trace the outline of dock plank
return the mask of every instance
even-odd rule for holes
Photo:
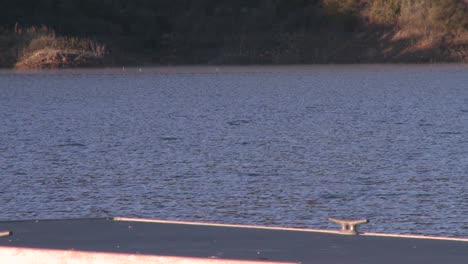
[[[117,221],[110,219],[76,219],[68,220],[19,221],[0,222],[0,230],[12,230],[12,236],[0,237],[0,258],[4,257],[8,249],[19,248],[35,250],[70,251],[111,254],[150,256],[164,256],[173,258],[250,261],[334,264],[342,263],[353,264],[377,263],[384,264],[407,263],[415,264],[440,263],[468,264],[468,243],[463,241],[454,241],[378,236],[345,236],[332,233],[290,229],[234,226],[225,225],[185,224],[167,222]]]

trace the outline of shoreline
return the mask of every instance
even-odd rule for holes
[[[419,60],[412,58],[381,60],[383,59],[367,59],[361,62],[353,59],[331,60],[326,62],[320,61],[316,62],[312,61],[285,63],[249,63],[227,62],[220,63],[202,62],[174,62],[158,63],[146,62],[136,63],[114,62],[106,62],[107,58],[95,58],[91,56],[86,58],[81,62],[74,61],[72,57],[79,57],[74,54],[67,54],[65,55],[72,58],[68,63],[60,60],[62,60],[61,56],[53,55],[55,58],[50,59],[46,62],[32,62],[33,67],[28,65],[23,61],[19,61],[12,65],[0,65],[0,69],[9,69],[27,71],[54,69],[77,69],[114,68],[163,67],[197,67],[201,66],[206,67],[241,67],[275,66],[279,67],[286,66],[305,66],[316,65],[320,66],[331,65],[440,65],[447,64],[451,65],[462,64],[468,64],[468,57],[457,60],[448,59],[446,60],[433,60],[426,58]]]
[[[468,63],[468,33],[457,36],[450,36],[446,34],[427,36],[412,35],[408,32],[364,27],[358,31],[338,38],[334,40],[327,39],[317,42],[317,35],[307,35],[286,43],[286,36],[278,36],[277,40],[287,44],[282,46],[273,42],[264,47],[259,46],[251,36],[250,42],[243,52],[235,51],[236,42],[226,44],[216,43],[211,49],[200,43],[188,42],[182,46],[182,51],[178,51],[179,43],[174,42],[158,48],[136,51],[123,50],[117,45],[110,45],[111,39],[100,42],[85,38],[63,37],[57,36],[47,28],[32,28],[20,33],[14,33],[0,34],[0,44],[9,42],[8,46],[0,52],[0,68],[27,70],[42,69],[85,68],[106,67],[187,66],[197,65],[212,66],[220,65],[224,66],[237,65],[247,66],[254,65],[351,65],[374,64],[427,64]],[[270,35],[256,37],[270,39]]]
[[[9,67],[0,67],[0,71],[9,72],[13,71],[19,73],[48,73],[72,71],[78,70],[83,71],[108,71],[113,72],[117,71],[128,72],[139,72],[143,73],[147,71],[155,71],[162,74],[174,72],[183,74],[185,69],[188,73],[239,72],[245,72],[246,69],[253,69],[253,72],[269,72],[282,71],[285,69],[290,69],[307,71],[315,68],[319,68],[323,69],[328,67],[333,68],[346,68],[355,67],[355,69],[370,67],[379,67],[383,68],[402,67],[408,66],[409,67],[463,67],[468,66],[467,62],[439,62],[425,63],[399,62],[383,63],[378,62],[374,63],[322,63],[300,64],[152,64],[130,65],[98,65],[82,67],[41,68],[27,69],[21,69]]]

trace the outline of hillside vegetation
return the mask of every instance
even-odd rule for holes
[[[25,68],[103,65],[180,64],[281,64],[314,63],[433,62],[462,62],[468,60],[468,4],[463,0],[238,0],[36,0],[0,0],[0,66]]]

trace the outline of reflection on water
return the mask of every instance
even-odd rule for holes
[[[468,236],[466,218],[468,211],[468,69],[464,66],[411,66],[230,67],[169,68],[145,69],[78,70],[41,73],[0,71],[0,161],[2,209],[0,219],[63,218],[76,217],[131,216],[218,222],[325,228],[337,228],[325,221],[329,216],[358,218],[367,217],[372,221],[361,229],[371,231]]]

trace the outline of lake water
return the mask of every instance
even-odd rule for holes
[[[371,222],[362,227],[363,231],[468,236],[468,65],[399,65],[391,66],[369,65],[362,66],[240,67],[208,67],[76,70],[37,72],[0,71],[0,220],[124,216],[247,224],[320,228],[338,228],[327,221],[327,217],[369,218]]]

